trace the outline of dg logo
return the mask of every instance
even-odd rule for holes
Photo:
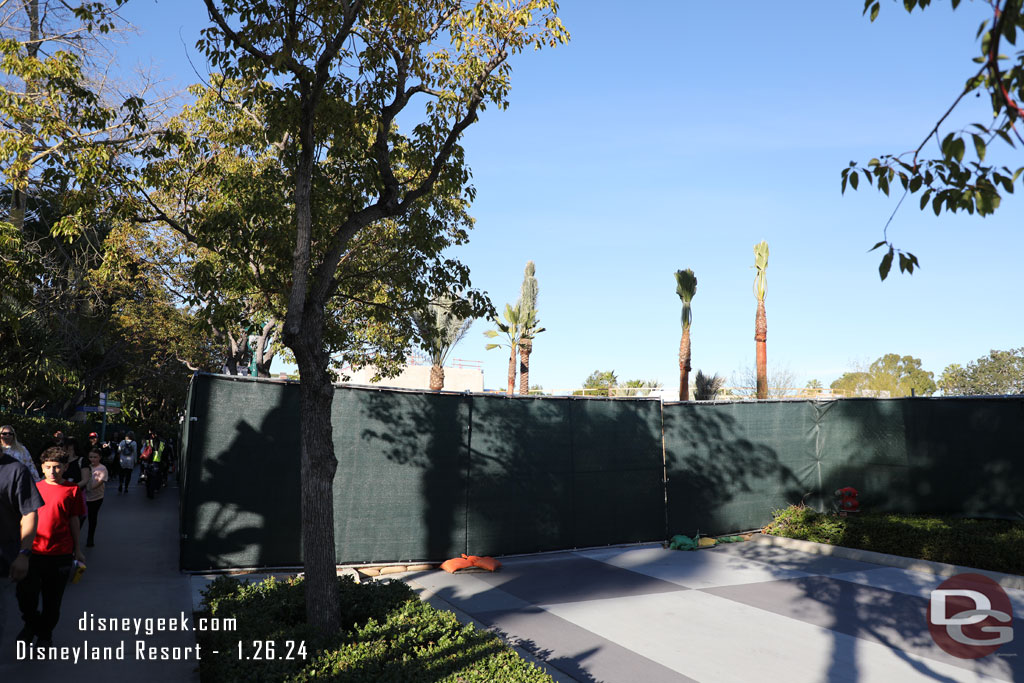
[[[994,653],[1000,646],[1013,641],[1013,613],[1011,601],[1006,593],[997,582],[981,574],[966,573],[956,575],[945,581],[931,593],[928,611],[929,630],[936,643],[949,654],[963,659],[977,659]]]

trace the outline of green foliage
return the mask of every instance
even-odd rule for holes
[[[237,619],[237,632],[201,632],[197,638],[205,654],[218,649],[221,655],[204,654],[200,667],[201,680],[229,683],[332,680],[370,683],[385,680],[409,682],[457,681],[540,682],[552,680],[533,665],[525,662],[493,635],[460,624],[451,613],[438,611],[419,601],[410,588],[399,581],[356,584],[347,576],[337,579],[343,618],[341,631],[321,637],[304,624],[305,604],[303,579],[243,584],[231,577],[219,577],[203,593],[203,615]],[[275,640],[279,658],[286,653],[281,651],[287,641],[305,642],[308,658],[264,660],[237,660],[237,644],[239,640],[248,645],[253,641]]]
[[[1007,395],[1024,393],[1024,347],[1007,350],[992,350],[989,354],[969,363],[965,368],[955,363],[945,368],[938,382],[938,386],[946,396],[970,395]]]
[[[830,385],[832,390],[847,396],[866,395],[878,396],[880,392],[888,392],[889,397],[904,397],[913,394],[917,396],[927,396],[935,393],[936,387],[933,373],[922,369],[920,359],[896,354],[886,354],[873,362],[867,371],[855,371],[845,373]]]
[[[31,455],[37,459],[43,450],[51,445],[53,434],[58,431],[62,431],[66,436],[73,436],[82,448],[88,444],[88,434],[95,429],[90,425],[51,417],[27,416],[9,412],[0,412],[0,424],[9,424],[14,427],[19,442],[24,445]]]
[[[762,241],[754,246],[755,262],[756,273],[754,287],[754,292],[756,297],[759,302],[763,302],[766,295],[766,271],[769,255],[769,247],[767,241]]]
[[[1024,522],[1003,520],[903,515],[886,513],[862,512],[845,517],[819,513],[805,506],[792,506],[775,512],[773,521],[764,529],[764,533],[815,542],[1014,574],[1024,573],[1024,561],[1019,549],[1024,546]]]
[[[456,312],[457,299],[450,294],[445,294],[437,301],[430,302],[426,311],[420,312],[413,316],[422,349],[428,354],[433,365],[443,366],[452,350],[466,335],[473,322],[473,317],[461,317]]]
[[[706,375],[698,369],[695,380],[694,396],[695,400],[714,400],[723,387],[726,380],[717,373],[711,376]]]
[[[1024,143],[1016,123],[1024,114],[1024,52],[1017,51],[1009,58],[1004,55],[1005,46],[1015,46],[1018,29],[1024,29],[1024,15],[1021,2],[1014,0],[990,3],[994,9],[992,19],[983,22],[977,31],[979,54],[973,61],[980,66],[966,81],[963,89],[915,150],[901,154],[880,156],[861,166],[853,160],[841,174],[841,187],[844,194],[847,186],[856,191],[861,177],[885,194],[898,182],[905,194],[919,195],[919,209],[930,208],[935,213],[964,211],[982,216],[992,214],[1000,205],[1003,194],[1011,194],[1024,169],[986,163],[988,148],[996,142],[1015,148],[1015,140]],[[985,94],[991,103],[993,118],[990,122],[972,124],[940,133],[940,127],[969,93]],[[911,273],[920,264],[914,255],[897,248],[886,237],[872,249],[887,247],[879,267],[881,280],[886,278],[897,255],[901,272]],[[873,22],[880,12],[881,0],[865,0],[864,11]],[[923,148],[933,137],[941,154],[936,158],[920,158]],[[906,0],[902,3],[907,12],[929,7],[931,0]],[[951,0],[955,9],[961,0]]]
[[[614,371],[604,371],[594,370],[584,381],[582,391],[578,390],[573,392],[573,395],[596,396],[607,396],[611,395],[611,390],[618,386],[618,380]]]
[[[682,303],[681,325],[684,331],[689,329],[692,321],[691,302],[696,292],[697,284],[697,280],[691,268],[684,270],[680,270],[675,272],[676,286],[676,292]]]
[[[822,389],[823,387],[821,383],[818,379],[812,379],[804,386],[808,389]]]

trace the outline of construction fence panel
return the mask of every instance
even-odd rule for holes
[[[298,565],[301,561],[299,412],[297,384],[245,381],[199,375],[193,379],[189,424],[182,521],[182,567],[189,570]]]
[[[335,392],[332,421],[338,467],[334,482],[334,509],[338,563],[445,559],[466,552],[467,476],[471,401],[468,396],[351,388],[340,388]]]
[[[819,429],[817,409],[812,402],[783,402],[702,404],[690,403],[664,404],[665,458],[666,458],[668,535],[719,534],[757,528],[770,521],[772,510],[815,496],[820,489],[820,460],[815,452]]]

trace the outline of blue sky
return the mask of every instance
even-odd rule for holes
[[[946,2],[908,16],[899,2],[886,3],[874,24],[861,15],[861,0],[715,3],[660,0],[630,4],[600,0],[564,0],[559,13],[572,34],[570,45],[516,57],[510,108],[504,112],[487,110],[464,140],[477,194],[471,242],[456,253],[471,268],[473,285],[487,291],[498,308],[517,299],[525,261],[536,261],[541,322],[548,330],[536,339],[530,380],[554,391],[577,387],[593,370],[614,370],[620,379],[649,378],[676,387],[680,304],[674,290],[674,270],[692,267],[699,281],[693,304],[693,368],[737,379],[754,363],[753,245],[763,239],[770,244],[767,298],[769,366],[788,370],[799,386],[814,378],[827,385],[844,372],[890,352],[919,357],[936,378],[949,363],[966,364],[991,350],[1024,346],[1024,325],[1016,297],[1024,244],[1024,186],[990,218],[918,212],[916,199],[908,198],[888,230],[893,243],[916,254],[923,267],[911,277],[894,273],[880,283],[877,252],[870,253],[900,195],[888,198],[869,188],[841,196],[839,172],[851,161],[914,149],[957,96],[966,78],[974,73],[975,30],[990,10],[985,2],[966,2],[953,13]],[[185,54],[205,70],[193,46],[206,17],[201,0],[132,0],[124,13],[141,31],[122,52],[122,65],[149,64],[171,84],[186,85],[196,80]],[[478,321],[453,356],[483,361],[487,388],[504,387],[508,358],[503,350],[484,351],[486,323]],[[942,134],[988,117],[984,100],[971,100],[941,128]],[[998,151],[1008,166],[1021,165],[1017,150]],[[924,153],[938,154],[933,141]]]

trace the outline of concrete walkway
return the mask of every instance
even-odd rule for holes
[[[88,569],[78,584],[69,584],[64,595],[61,619],[54,633],[54,646],[67,646],[66,661],[17,660],[13,639],[22,626],[17,607],[8,604],[0,654],[0,682],[85,683],[104,681],[188,682],[198,680],[194,632],[168,629],[183,626],[193,627],[190,579],[178,571],[178,488],[172,483],[152,500],[146,498],[144,488],[133,483],[128,493],[119,495],[116,486],[108,485],[97,528],[94,548],[85,549]],[[128,619],[129,630],[99,630],[99,619]],[[83,647],[103,659],[84,659]],[[6,586],[3,598],[13,598]],[[138,649],[140,641],[144,649],[140,658]],[[73,661],[77,647],[79,662]]]
[[[1024,630],[1018,626],[1017,638],[992,655],[976,660],[958,659],[939,649],[929,634],[926,617],[930,592],[944,580],[941,575],[949,567],[936,565],[917,571],[774,545],[768,539],[691,552],[663,550],[660,545],[619,547],[506,558],[499,573],[448,574],[437,570],[403,576],[425,599],[498,634],[542,662],[555,679],[564,683],[768,681],[806,682],[1024,681]],[[1024,610],[1024,591],[1007,586],[1019,626]]]
[[[655,544],[504,558],[501,572],[450,575],[439,570],[398,575],[433,604],[494,631],[541,664],[561,683],[772,681],[803,682],[1024,681],[1024,591],[1017,576],[1002,582],[1018,617],[1016,638],[993,655],[976,660],[961,660],[944,653],[930,638],[925,618],[929,594],[946,576],[964,569],[921,563],[898,560],[765,538],[696,552],[667,551]],[[179,627],[196,628],[191,612],[209,578],[178,573],[178,489],[171,485],[152,501],[135,485],[126,496],[108,488],[94,548],[87,550],[88,570],[80,583],[68,586],[54,643],[70,648],[64,661],[14,661],[13,636],[22,626],[16,609],[8,608],[0,653],[0,683],[91,683],[97,681],[198,682],[194,632]],[[97,619],[128,619],[129,630],[99,631]],[[98,648],[102,658],[82,660],[83,647]]]

